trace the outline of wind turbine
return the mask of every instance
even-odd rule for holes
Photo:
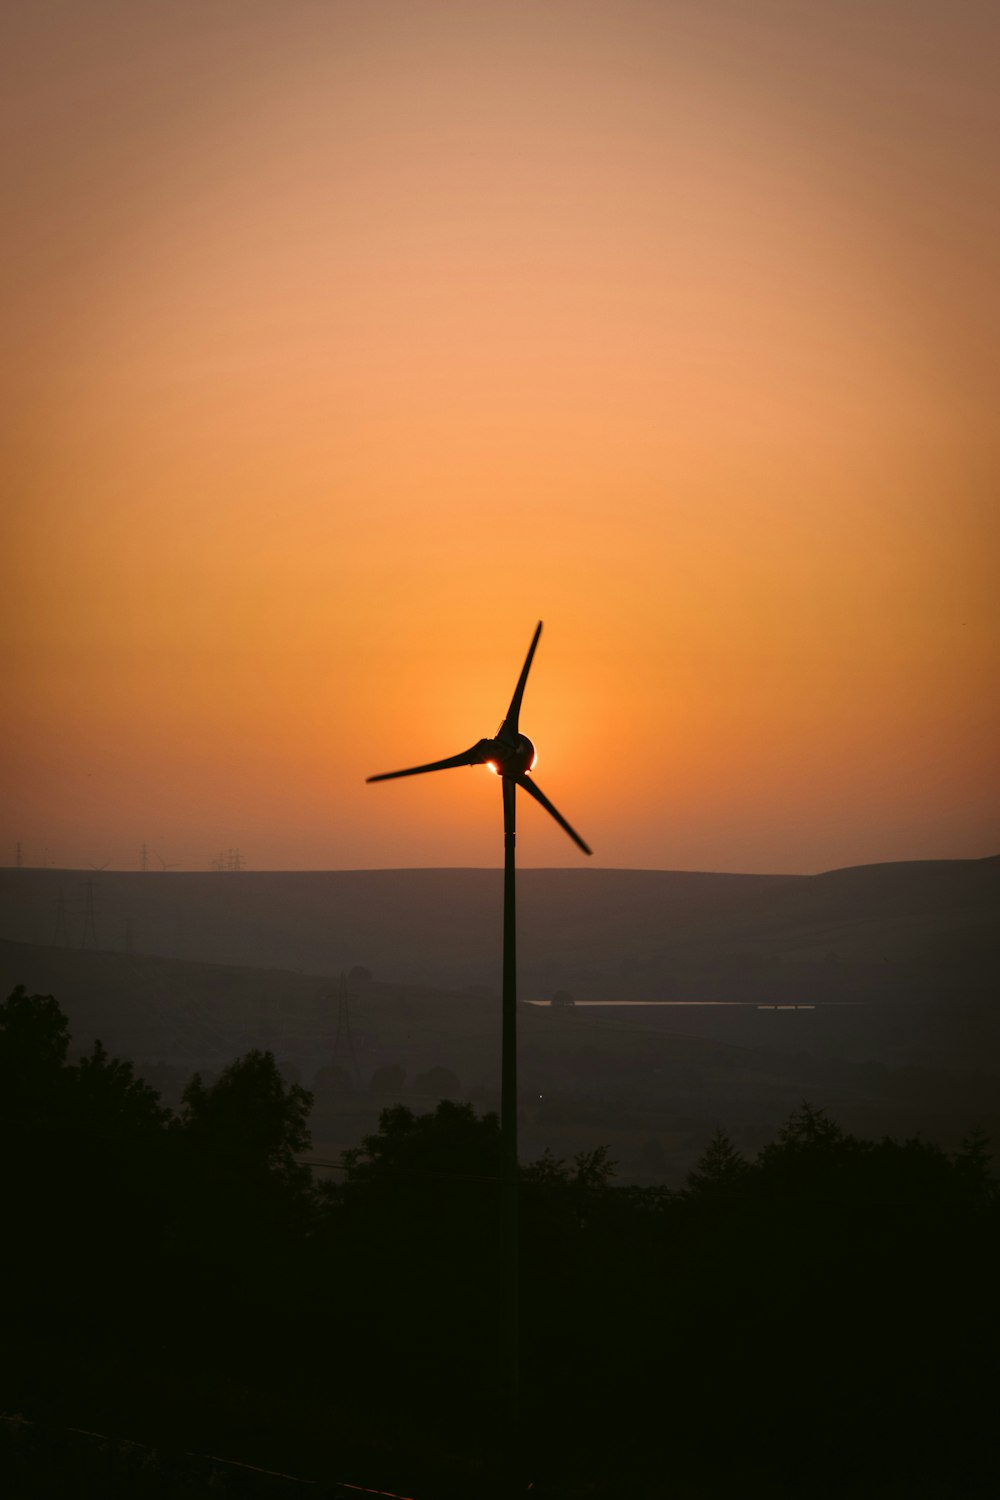
[[[533,742],[519,730],[519,717],[525,686],[542,629],[541,621],[536,628],[507,712],[494,738],[482,738],[467,750],[438,761],[366,778],[371,783],[465,766],[486,765],[501,781],[503,799],[504,851],[502,1000],[501,1137],[505,1256],[505,1279],[504,1360],[507,1391],[510,1452],[516,1454],[518,1399],[518,1161],[517,1138],[516,1012],[515,796],[519,787],[543,807],[587,856],[592,850],[529,776],[537,758]]]

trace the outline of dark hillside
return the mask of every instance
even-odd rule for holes
[[[862,867],[812,877],[603,870],[526,870],[519,873],[521,994],[546,998],[557,988],[569,988],[580,998],[779,1000],[798,999],[982,998],[997,992],[1000,858]],[[23,942],[83,944],[89,881],[98,947],[217,963],[335,973],[363,964],[388,981],[452,987],[498,983],[501,875],[493,870],[426,870],[224,874],[87,872],[24,869],[0,871],[0,936]]]

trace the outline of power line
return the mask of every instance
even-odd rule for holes
[[[231,847],[227,850],[223,850],[210,861],[210,869],[215,872],[238,872],[246,869],[246,861],[239,847]]]

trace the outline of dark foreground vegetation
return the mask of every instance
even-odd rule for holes
[[[0,1008],[0,1147],[4,1345],[0,1401],[0,1481],[6,1495],[169,1496],[293,1492],[307,1478],[311,1494],[352,1494],[338,1480],[426,1500],[492,1495],[496,1458],[499,1127],[496,1118],[448,1101],[422,1116],[400,1106],[384,1112],[379,1130],[346,1156],[336,1184],[318,1184],[297,1158],[308,1144],[309,1093],[283,1081],[269,1052],[250,1051],[209,1086],[195,1077],[174,1116],[132,1069],[100,1048],[70,1064],[66,1020],[54,999],[16,991]],[[805,1105],[751,1162],[718,1133],[683,1189],[618,1187],[602,1150],[562,1163],[546,1157],[522,1169],[522,1386],[525,1466],[540,1497],[980,1495],[995,1423],[1000,1205],[986,1141],[974,1134],[952,1154],[926,1141],[862,1141]]]

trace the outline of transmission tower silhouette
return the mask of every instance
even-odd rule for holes
[[[211,860],[211,869],[216,872],[228,871],[233,872],[245,870],[246,866],[245,859],[239,848],[230,847],[227,851],[223,851]]]
[[[70,941],[69,928],[65,896],[63,890],[59,889],[57,895],[55,914],[55,928],[53,942],[55,946],[70,947]]]
[[[85,949],[91,946],[96,950],[99,946],[98,941],[95,916],[96,912],[95,892],[96,882],[89,877],[85,883],[85,897],[83,927],[83,933],[81,947]]]

